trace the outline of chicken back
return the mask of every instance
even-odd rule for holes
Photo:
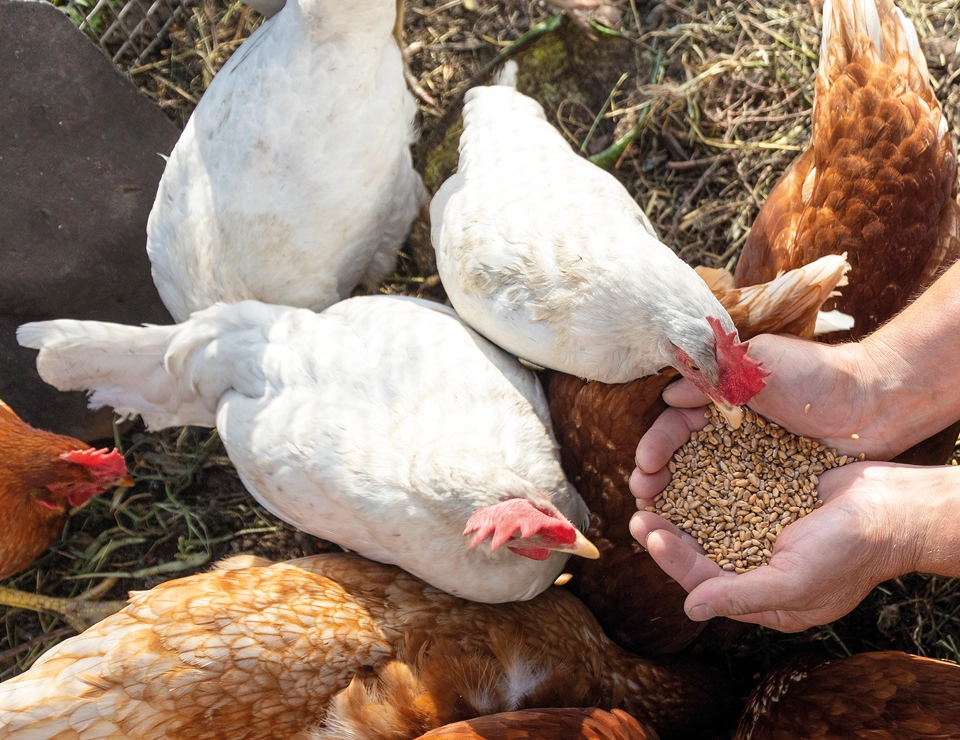
[[[960,737],[960,666],[896,651],[860,654],[811,666],[802,658],[768,675],[753,692],[734,738],[738,740],[826,740],[836,738],[870,738],[874,740],[922,740]]]
[[[90,736],[120,738],[280,739],[302,737],[302,732],[323,722],[320,737],[412,738],[445,724],[501,711],[556,706],[619,708],[656,728],[663,736],[688,737],[717,721],[725,692],[709,671],[691,664],[660,665],[629,655],[610,642],[581,602],[556,587],[530,601],[497,605],[478,604],[453,597],[395,567],[375,563],[352,554],[328,554],[277,564],[244,555],[225,562],[220,570],[174,580],[132,595],[127,608],[50,650],[24,674],[0,684],[0,738],[63,740]]]
[[[855,317],[853,332],[835,336],[834,340],[864,337],[898,312],[960,255],[960,206],[957,202],[957,168],[955,154],[947,123],[931,87],[927,67],[913,26],[890,0],[826,0],[823,11],[823,30],[810,145],[777,183],[755,221],[738,262],[735,277],[738,287],[768,281],[780,273],[828,254],[845,254],[852,267],[847,288],[826,308],[836,308]]]
[[[397,1],[288,0],[286,9],[262,25],[224,65],[203,95],[168,160],[147,225],[147,245],[154,281],[166,307],[177,322],[219,301],[257,300],[320,310],[347,297],[359,282],[374,289],[395,265],[397,251],[427,194],[413,166],[409,147],[415,136],[416,105],[404,82],[401,52],[393,35],[397,11]]]
[[[854,330],[826,335],[826,341],[855,340],[866,336],[899,312],[960,256],[960,206],[957,202],[957,160],[947,123],[930,84],[927,66],[913,25],[890,0],[827,0],[823,9],[823,32],[817,77],[810,147],[786,171],[757,216],[736,267],[736,284],[742,286],[766,281],[778,273],[827,254],[845,253],[852,266],[848,287],[828,305],[854,317]],[[941,464],[948,460],[960,431],[960,422],[895,457],[895,461],[912,464]]]
[[[595,709],[578,709],[553,708],[549,709],[534,709],[490,715],[445,726],[424,734],[419,740],[510,740],[522,738],[526,740],[657,740],[657,734],[650,727],[645,727],[625,712],[615,709],[611,712]]]
[[[141,414],[151,429],[189,424],[216,426],[229,456],[248,490],[271,512],[303,530],[380,561],[396,564],[455,595],[487,603],[529,599],[555,582],[571,552],[597,556],[577,528],[588,518],[585,504],[563,475],[543,389],[531,371],[466,327],[451,310],[439,304],[411,298],[367,296],[340,302],[321,313],[248,301],[211,307],[174,326],[131,327],[97,322],[63,320],[24,325],[17,331],[20,343],[39,349],[38,368],[43,378],[61,389],[89,389],[93,405],[112,405],[120,414]]]

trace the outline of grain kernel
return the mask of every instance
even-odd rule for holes
[[[715,408],[711,408],[709,424],[678,451],[670,463],[671,483],[647,510],[655,510],[695,536],[710,558],[726,571],[745,572],[766,564],[772,556],[772,547],[783,527],[823,505],[815,494],[820,474],[830,468],[853,462],[855,458],[843,456],[810,439],[794,435],[747,410],[741,429],[733,430]]]

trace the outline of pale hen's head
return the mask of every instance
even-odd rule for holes
[[[677,346],[674,355],[674,367],[714,402],[733,427],[738,428],[742,421],[742,406],[766,386],[764,378],[770,374],[759,362],[747,356],[748,343],[739,343],[736,330],[727,332],[719,318],[707,315],[706,319],[713,333],[713,347],[702,354],[699,360]]]
[[[599,551],[574,525],[555,508],[548,504],[537,504],[525,498],[511,498],[475,511],[467,522],[463,535],[475,533],[467,545],[468,549],[473,549],[491,536],[490,549],[491,553],[504,545],[513,553],[538,561],[547,559],[552,550],[594,559],[599,558]]]

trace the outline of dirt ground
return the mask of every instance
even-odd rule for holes
[[[519,87],[542,103],[550,119],[579,151],[602,159],[641,204],[666,242],[690,263],[732,268],[757,210],[782,172],[807,143],[819,38],[819,13],[807,4],[783,0],[680,0],[661,2],[614,0],[592,12],[594,40],[551,6],[535,0],[409,0],[403,29],[410,79],[421,108],[421,137],[414,151],[416,165],[432,192],[455,167],[462,94],[472,85],[485,83],[505,56],[520,64]],[[136,473],[137,487],[94,499],[70,521],[62,539],[28,571],[10,580],[13,587],[56,595],[76,594],[108,577],[118,578],[109,598],[206,568],[218,558],[246,551],[278,559],[305,555],[325,546],[272,518],[243,490],[214,432],[194,429],[148,434],[137,428],[117,437]],[[854,613],[832,625],[791,636],[756,628],[734,648],[711,656],[744,689],[789,649],[814,645],[834,655],[890,648],[957,661],[960,602],[957,581],[915,574],[879,586]],[[205,0],[187,8],[149,60],[120,66],[178,124],[182,126],[218,68],[262,20],[244,5]],[[960,0],[905,0],[899,4],[917,26],[938,95],[956,131],[960,101]],[[54,616],[0,608],[0,680],[24,671],[41,653],[74,631]],[[381,290],[444,299],[434,267],[426,224],[418,223],[402,253],[397,272]]]

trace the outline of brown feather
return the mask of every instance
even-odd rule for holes
[[[620,708],[658,729],[664,736],[685,737],[716,722],[730,696],[711,671],[692,663],[659,664],[628,654],[609,641],[582,603],[556,587],[527,602],[492,605],[470,602],[445,594],[395,567],[372,562],[351,554],[329,554],[268,566],[234,567],[182,578],[133,595],[127,608],[48,652],[27,672],[0,685],[0,738],[9,737],[21,726],[56,740],[81,737],[76,732],[55,729],[95,718],[105,737],[144,736],[163,728],[164,736],[181,740],[292,739],[323,724],[331,707],[331,724],[319,730],[322,737],[408,738],[445,723],[484,714],[554,705]]]
[[[826,740],[836,738],[869,738],[879,740],[925,740],[960,737],[960,665],[890,651],[860,654],[818,665],[791,662],[766,677],[749,698],[746,711],[735,735],[735,740]]]
[[[957,202],[957,164],[950,133],[942,130],[942,111],[929,83],[925,60],[909,54],[891,0],[876,0],[885,45],[882,59],[867,37],[854,32],[840,2],[835,3],[837,29],[818,70],[810,145],[779,180],[755,221],[736,267],[737,286],[766,282],[779,271],[791,269],[827,254],[847,253],[852,267],[847,288],[824,309],[836,308],[855,317],[854,330],[827,335],[830,342],[862,338],[892,318],[960,257],[960,206]],[[960,430],[960,422],[898,456],[895,461],[916,464],[943,464],[949,457]]]
[[[595,709],[561,708],[534,709],[490,715],[441,727],[422,736],[419,740],[555,740],[657,740],[658,736],[652,728],[643,725],[626,713],[616,709],[611,712]]]
[[[831,340],[864,337],[897,313],[960,255],[960,227],[955,154],[949,133],[939,134],[942,112],[929,83],[924,62],[907,54],[891,0],[876,0],[885,39],[885,55],[881,59],[868,39],[853,32],[843,14],[818,72],[810,146],[783,175],[758,215],[736,268],[737,286],[770,281],[779,271],[789,270],[828,254],[847,253],[851,264],[850,285],[826,310],[836,308],[855,317],[854,331]],[[808,200],[804,198],[804,181],[813,177]]]

